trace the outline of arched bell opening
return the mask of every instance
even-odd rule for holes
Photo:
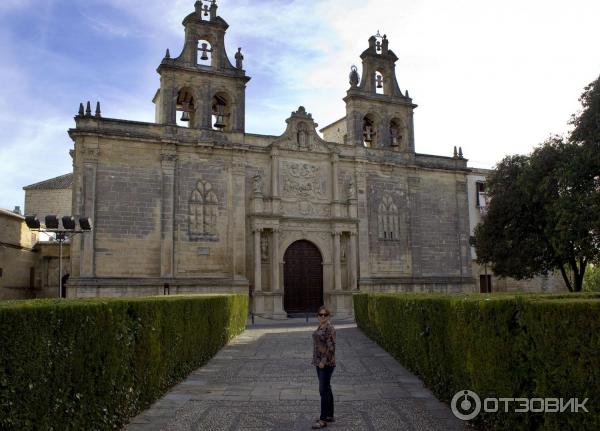
[[[225,92],[219,92],[213,96],[211,104],[212,114],[212,126],[213,130],[224,131],[231,131],[231,124],[232,106],[231,99]]]
[[[213,63],[213,51],[211,43],[207,40],[198,40],[196,62],[197,66],[204,66],[211,67]]]
[[[177,121],[177,125],[181,127],[195,127],[195,114],[196,108],[192,90],[189,88],[185,87],[178,91],[176,106],[176,110],[177,112],[176,117]]]
[[[377,126],[375,117],[371,114],[367,114],[367,115],[363,117],[363,124],[362,128],[363,134],[363,143],[364,147],[368,148],[372,148],[376,147],[377,133]]]
[[[284,310],[290,315],[308,313],[315,313],[323,303],[323,259],[320,251],[316,245],[309,241],[305,240],[300,240],[291,244],[287,249],[284,255]]]
[[[376,94],[384,95],[385,93],[384,80],[384,76],[380,71],[376,71],[375,74],[375,88]]]
[[[405,147],[405,143],[406,129],[401,119],[395,118],[390,121],[389,129],[390,135],[390,145],[395,148],[399,148],[401,149]]]

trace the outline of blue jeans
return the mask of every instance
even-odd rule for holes
[[[319,383],[319,390],[321,401],[321,409],[320,420],[323,420],[334,417],[334,402],[333,395],[330,383],[335,366],[325,366],[323,369],[316,367]]]

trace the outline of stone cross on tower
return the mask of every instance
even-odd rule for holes
[[[376,36],[375,34],[375,38],[377,38],[376,45],[376,50],[377,52],[381,52],[382,50],[382,44],[380,39],[383,37],[381,35],[378,29]]]

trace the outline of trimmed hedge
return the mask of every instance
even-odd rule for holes
[[[448,403],[459,390],[471,389],[483,399],[488,397],[527,398],[590,398],[585,406],[590,413],[505,413],[503,403],[498,413],[480,413],[472,422],[482,430],[600,430],[600,294],[505,295],[462,295],[384,294],[375,293],[354,295],[354,310],[358,326],[409,369],[417,374],[438,398]],[[510,411],[519,406],[512,402]]]
[[[179,296],[119,299],[15,301],[0,303],[0,430],[107,430],[120,428],[127,419],[135,415],[159,397],[165,390],[208,361],[233,337],[244,330],[247,317],[248,300],[246,295],[213,295],[209,296]]]

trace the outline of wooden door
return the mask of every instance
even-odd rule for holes
[[[315,313],[323,303],[323,276],[322,257],[320,252],[314,244],[305,240],[301,240],[292,244],[286,251],[284,257],[284,309],[288,314],[301,313]]]

